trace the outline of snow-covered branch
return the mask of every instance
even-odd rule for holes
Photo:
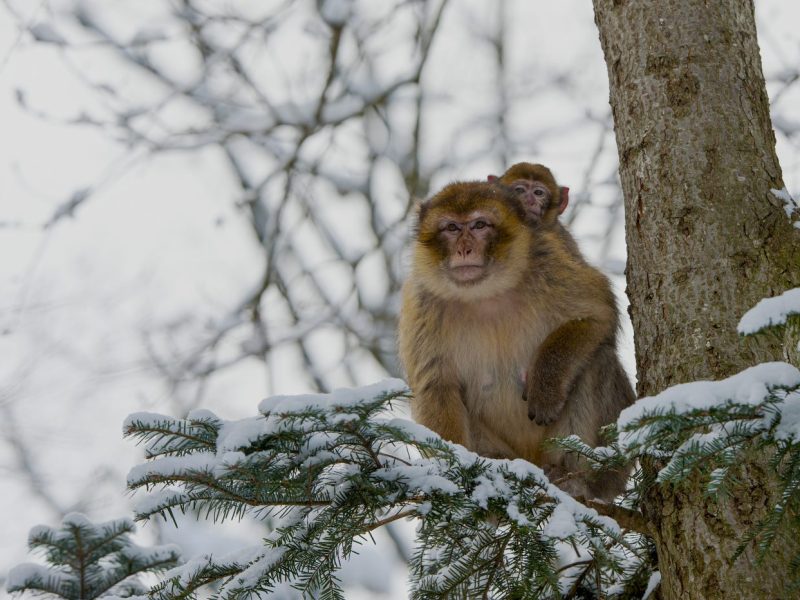
[[[6,584],[8,592],[28,592],[72,600],[91,600],[102,597],[126,597],[145,594],[148,588],[138,580],[137,574],[162,572],[174,567],[181,558],[176,546],[142,547],[132,542],[130,535],[135,529],[130,519],[121,519],[95,524],[80,513],[70,513],[64,517],[59,530],[41,524],[31,529],[28,542],[30,549],[43,553],[48,566],[31,563],[21,564],[10,570]]]
[[[414,597],[504,595],[523,597],[555,597],[572,587],[597,590],[622,589],[642,570],[649,571],[649,545],[644,536],[625,531],[612,519],[570,497],[548,481],[541,469],[522,460],[491,460],[444,441],[428,429],[391,415],[392,404],[404,401],[409,393],[401,380],[391,380],[370,386],[323,395],[279,396],[262,401],[257,417],[227,422],[204,410],[180,419],[140,412],[126,419],[125,433],[143,440],[151,460],[131,470],[128,480],[130,488],[151,490],[136,504],[137,520],[194,508],[214,518],[280,515],[280,524],[260,547],[246,556],[204,556],[170,572],[157,591],[157,597],[169,598],[188,593],[212,581],[220,581],[225,597],[236,598],[267,591],[285,581],[303,591],[337,595],[336,569],[373,530],[399,519],[419,518],[416,549],[410,564]]]

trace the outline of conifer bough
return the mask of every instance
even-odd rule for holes
[[[186,420],[146,413],[131,414],[124,426],[126,435],[145,441],[148,461],[129,472],[129,487],[151,489],[136,505],[137,520],[194,509],[213,519],[239,518],[249,513],[259,517],[279,515],[279,525],[260,546],[225,557],[203,556],[172,572],[152,593],[157,599],[187,596],[206,583],[220,582],[222,598],[238,598],[269,591],[286,581],[301,591],[322,598],[343,598],[335,570],[374,529],[402,518],[420,518],[410,571],[413,597],[497,597],[542,598],[568,596],[580,590],[605,591],[645,585],[651,570],[651,546],[643,535],[623,532],[615,521],[582,504],[552,485],[539,468],[522,460],[489,460],[442,440],[430,430],[391,414],[392,404],[406,399],[409,393],[403,381],[391,380],[371,386],[324,395],[278,396],[261,402],[259,416],[227,423],[207,411],[194,411]]]

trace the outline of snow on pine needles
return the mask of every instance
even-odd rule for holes
[[[149,413],[132,413],[124,423],[125,434],[143,441],[148,461],[130,470],[128,485],[150,491],[135,506],[137,520],[189,509],[216,520],[252,515],[277,517],[277,527],[267,535],[263,546],[228,556],[201,556],[170,572],[154,592],[155,598],[174,598],[212,582],[220,582],[222,597],[237,598],[274,589],[288,582],[300,591],[334,599],[343,595],[335,572],[358,544],[367,541],[372,530],[400,519],[418,519],[416,550],[409,569],[413,597],[464,596],[557,597],[568,589],[624,589],[629,579],[649,573],[650,548],[643,536],[623,532],[615,521],[576,501],[550,483],[539,468],[520,460],[491,460],[444,441],[426,428],[391,414],[392,405],[409,397],[404,381],[388,380],[371,386],[322,394],[271,397],[260,404],[258,416],[227,422],[207,411],[194,411],[185,420]]]

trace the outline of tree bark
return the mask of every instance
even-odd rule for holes
[[[649,2],[594,0],[595,16],[607,65],[626,213],[627,281],[634,329],[639,395],[650,395],[683,381],[723,378],[759,362],[785,359],[788,350],[776,338],[738,339],[736,325],[741,315],[761,299],[800,285],[800,231],[793,226],[771,189],[783,189],[756,34],[752,0],[656,0]],[[768,472],[757,458],[741,468],[742,486],[728,501],[717,503],[704,499],[702,483],[696,480],[678,489],[655,487],[643,504],[645,515],[655,526],[664,599],[755,598],[791,598],[785,586],[793,540],[778,540],[764,562],[756,567],[752,548],[733,563],[732,557],[743,535],[758,521],[773,498],[773,485]]]

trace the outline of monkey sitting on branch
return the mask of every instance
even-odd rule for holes
[[[634,401],[633,391],[616,354],[618,312],[608,279],[585,262],[571,236],[556,220],[569,198],[545,167],[520,163],[493,182],[453,182],[419,206],[411,272],[404,286],[398,333],[400,357],[414,395],[411,406],[414,419],[446,438],[487,457],[524,459],[543,467],[552,481],[574,495],[609,500],[622,491],[628,473],[595,473],[577,456],[544,446],[545,439],[575,434],[591,445],[599,444],[599,428],[615,421],[620,411]]]

